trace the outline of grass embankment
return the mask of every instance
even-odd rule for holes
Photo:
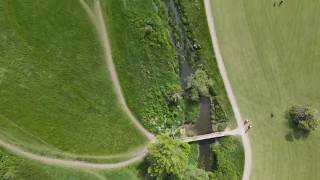
[[[162,1],[159,0],[131,1],[105,0],[106,20],[111,41],[113,57],[127,102],[130,108],[145,127],[156,133],[163,132],[167,129],[175,128],[183,122],[184,117],[183,107],[170,106],[166,98],[170,86],[179,86],[178,65],[175,56],[175,52],[169,38],[166,11]]]
[[[52,153],[65,152],[80,155],[108,155],[126,152],[145,143],[145,138],[131,125],[130,121],[118,106],[104,63],[101,48],[95,30],[78,0],[59,1],[53,0],[28,0],[24,1],[12,0],[2,0],[0,4],[0,55],[0,93],[1,97],[0,104],[0,125],[1,135],[30,149],[44,153]]]
[[[244,154],[242,145],[240,140],[235,138],[229,137],[225,137],[220,140],[218,144],[217,144],[210,145],[214,155],[213,174],[213,178],[214,177],[219,180],[238,180],[242,179],[243,168],[244,160]]]
[[[320,95],[319,70],[320,66],[319,55],[320,42],[318,17],[320,16],[320,2],[316,0],[304,1],[294,0],[285,2],[280,6],[273,7],[273,1],[263,0],[259,1],[251,0],[242,0],[238,1],[226,0],[224,1],[213,1],[213,6],[219,43],[233,88],[242,112],[243,117],[251,119],[254,127],[250,133],[251,142],[253,150],[253,166],[252,180],[267,180],[271,179],[292,180],[299,180],[303,179],[314,180],[320,179],[320,146],[319,142],[320,131],[313,132],[306,138],[300,138],[292,133],[284,114],[293,104],[310,104],[320,110]],[[270,118],[273,112],[274,117]]]

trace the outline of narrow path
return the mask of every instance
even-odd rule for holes
[[[122,109],[129,117],[132,122],[136,128],[142,132],[151,142],[155,141],[155,136],[146,130],[135,117],[131,111],[128,107],[125,100],[121,87],[117,73],[112,57],[112,53],[109,39],[107,29],[105,24],[100,2],[99,0],[96,0],[94,4],[93,11],[84,0],[80,0],[80,2],[90,18],[96,29],[99,37],[100,42],[104,52],[104,56],[106,64],[114,90],[115,93],[119,103]]]
[[[14,145],[8,143],[4,141],[0,140],[0,146],[6,149],[14,154],[18,155],[27,159],[36,161],[40,162],[44,164],[56,166],[61,167],[71,168],[85,170],[95,170],[114,169],[128,166],[131,164],[142,161],[146,156],[147,154],[147,148],[146,148],[138,155],[128,160],[120,162],[107,164],[91,163],[82,161],[70,160],[65,160],[48,157],[34,154],[29,152],[27,152],[20,148]]]
[[[140,130],[151,142],[155,142],[156,139],[153,134],[152,134],[145,129],[133,115],[127,105],[123,95],[119,81],[112,58],[111,50],[102,12],[100,2],[99,0],[96,0],[94,4],[93,10],[83,1],[85,0],[80,0],[80,2],[90,18],[97,30],[100,40],[102,46],[104,51],[105,59],[111,78],[115,92],[122,109],[129,117],[132,122],[136,128]],[[15,154],[23,157],[28,159],[40,162],[44,164],[78,169],[89,170],[93,170],[112,169],[124,167],[128,166],[128,165],[142,161],[147,155],[147,146],[143,147],[139,152],[127,160],[115,163],[91,163],[83,161],[71,160],[65,160],[34,154],[23,149],[13,144],[11,144],[0,139],[0,146],[9,151]]]
[[[245,131],[244,125],[242,119],[238,105],[230,83],[221,53],[218,43],[213,14],[212,11],[212,5],[211,0],[204,0],[205,5],[205,9],[208,23],[212,41],[220,73],[222,77],[227,94],[233,110],[236,120],[237,124],[240,129],[241,133],[241,137],[244,149],[245,155],[245,160],[243,176],[243,180],[249,180],[250,178],[252,167],[252,152],[249,138]]]

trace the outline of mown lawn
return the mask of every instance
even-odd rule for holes
[[[124,169],[116,170],[108,170],[96,171],[90,170],[86,171],[52,166],[47,165],[21,158],[0,149],[0,179],[17,180],[15,179],[32,180],[102,180],[104,179],[109,180],[113,180],[134,179],[138,180],[142,179],[143,175],[141,173],[139,166],[134,165]]]
[[[27,0],[23,1],[13,0],[2,0],[0,4],[0,111],[0,134],[33,150],[57,152],[61,151],[81,155],[107,155],[126,152],[145,143],[145,139],[133,126],[125,114],[121,111],[115,97],[104,62],[100,45],[94,28],[78,0],[59,1],[55,0]]]
[[[259,1],[251,0],[228,0],[220,1],[212,1],[216,23],[218,38],[222,52],[243,117],[251,119],[254,127],[250,133],[251,142],[253,150],[253,167],[252,180],[299,180],[303,179],[314,180],[320,179],[320,146],[319,142],[320,131],[314,132],[305,138],[294,135],[288,125],[288,121],[285,117],[285,113],[292,104],[311,104],[320,110],[320,85],[319,76],[320,63],[319,59],[320,37],[320,25],[318,20],[320,15],[320,2],[315,0],[303,1],[296,0],[286,1],[279,7],[276,1],[263,0]],[[276,116],[271,118],[271,112]],[[275,1],[277,6],[272,6]]]
[[[0,153],[0,179],[7,180],[5,179],[12,180],[22,179],[25,180],[76,180],[74,179],[81,180],[99,180],[100,178],[90,172],[80,171],[72,169],[61,168],[40,164],[36,162],[31,161],[17,157],[6,152],[1,150]]]

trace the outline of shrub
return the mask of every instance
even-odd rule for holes
[[[171,85],[167,85],[167,89],[165,94],[168,102],[169,102],[170,105],[177,106],[181,104],[183,98],[182,95],[183,92],[181,86],[176,84],[169,84]]]
[[[158,136],[158,140],[159,141],[149,146],[149,152],[148,161],[150,165],[148,169],[149,175],[158,179],[163,179],[167,178],[174,179],[181,179],[186,171],[188,163],[190,151],[190,145],[186,143],[183,143],[177,140],[175,140],[170,137],[166,135],[162,135]]]
[[[191,90],[190,97],[192,100],[196,101],[198,100],[200,96],[210,96],[209,89],[213,86],[213,82],[212,81],[208,76],[206,72],[202,69],[198,69],[195,73],[190,76],[188,80],[188,89],[190,89]]]
[[[210,175],[211,179],[224,180],[237,180],[241,179],[243,169],[244,157],[243,150],[240,141],[234,138],[228,137],[224,137],[220,142],[220,144],[216,144],[212,145],[212,150],[215,158],[213,174]]]
[[[295,127],[296,127],[301,130],[309,132],[312,131],[316,130],[319,125],[318,112],[318,111],[310,106],[294,105],[296,106],[292,106],[289,111],[289,117]]]

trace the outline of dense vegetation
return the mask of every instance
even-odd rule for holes
[[[38,150],[42,153],[53,152],[65,152],[83,155],[102,155],[126,152],[145,143],[145,139],[131,124],[129,120],[119,107],[114,94],[102,56],[102,51],[93,26],[78,0],[59,1],[55,0],[27,0],[23,1],[15,0],[1,0],[0,5],[0,83],[0,114],[0,124],[1,136],[24,145],[31,150]]]
[[[162,135],[157,138],[159,140],[155,143],[150,145],[148,149],[149,149],[148,161],[149,163],[148,174],[152,177],[159,179],[179,179],[183,178],[187,168],[189,159],[190,149],[190,145],[186,143],[183,143],[178,140],[175,140],[166,135]]]
[[[191,75],[188,80],[188,87],[190,90],[190,98],[194,101],[199,101],[199,98],[202,96],[206,96],[206,97],[210,96],[210,90],[213,86],[211,79],[210,80],[206,72],[201,69],[197,69],[194,74]]]
[[[169,11],[168,15],[169,17],[170,35],[177,52],[177,58],[179,62],[181,78],[185,89],[185,97],[190,98],[186,100],[186,110],[192,109],[188,115],[195,115],[199,114],[198,103],[194,102],[199,100],[199,96],[204,96],[211,97],[212,107],[213,108],[211,112],[212,121],[215,125],[216,130],[223,130],[226,126],[231,124],[229,119],[233,119],[233,114],[225,92],[223,83],[219,74],[218,68],[216,64],[207,24],[205,20],[206,18],[203,5],[203,2],[193,1],[171,0],[165,0],[167,6]],[[186,75],[188,80],[185,85],[183,81]],[[192,119],[197,119],[197,117],[192,116],[191,122],[195,122]],[[190,116],[186,116],[187,121],[191,121],[190,120]]]
[[[295,127],[296,128],[300,129],[300,130],[308,132],[316,130],[319,125],[320,121],[319,120],[319,116],[318,111],[310,106],[294,105],[296,106],[292,106],[289,111],[289,118]]]
[[[211,146],[214,162],[212,165],[212,171],[206,171],[198,168],[199,145],[195,144],[190,145],[182,143],[167,136],[158,136],[158,143],[150,145],[149,149],[150,153],[148,160],[148,172],[152,179],[161,179],[206,180],[240,180],[242,177],[244,158],[243,148],[240,141],[235,138],[228,137],[220,139],[219,143],[213,144]]]
[[[130,108],[141,121],[145,127],[155,133],[172,131],[185,120],[183,106],[171,105],[179,102],[179,98],[179,94],[172,94],[172,87],[176,87],[180,86],[178,72],[179,74],[178,64],[175,57],[175,51],[169,38],[166,12],[166,8],[161,0],[137,1],[104,0],[106,11],[106,16],[111,42],[113,56],[120,79],[123,90]],[[174,97],[171,95],[178,95]]]
[[[197,57],[194,66],[205,71],[207,74],[212,84],[210,88],[210,93],[214,107],[212,115],[212,122],[216,124],[216,130],[223,130],[227,126],[232,126],[236,123],[233,118],[233,113],[228,99],[225,91],[223,82],[220,75],[216,62],[211,41],[211,37],[209,32],[205,14],[204,5],[203,1],[199,0],[175,0],[180,8],[180,12],[182,15],[185,22],[184,24],[186,27],[188,32],[188,36],[193,43],[193,46],[196,51]]]
[[[229,137],[228,137],[221,139],[218,144],[216,144],[212,145],[212,150],[214,154],[215,164],[214,162],[213,169],[213,173],[212,177],[215,179],[220,180],[238,180],[242,179],[243,168],[244,160],[244,154],[242,146],[240,141],[237,139]]]
[[[176,43],[170,37],[168,30],[172,26],[168,12],[167,4],[160,0],[131,2],[123,1],[120,3],[115,3],[112,1],[105,1],[106,15],[112,46],[114,58],[126,98],[130,107],[146,127],[155,133],[172,131],[184,122],[193,122],[198,118],[199,112],[199,106],[196,102],[191,102],[187,100],[181,101],[181,99],[186,97],[181,91],[179,76],[180,71],[176,54],[178,53],[174,48],[173,44]],[[223,95],[219,95],[214,102],[219,105],[221,99],[226,98],[222,82],[219,75],[212,52],[211,42],[206,40],[210,37],[205,21],[201,25],[206,32],[206,36],[192,32],[191,28],[193,28],[188,21],[186,14],[183,14],[183,4],[177,1],[177,4],[186,22],[182,28],[187,28],[189,33],[190,37],[183,36],[179,38],[187,38],[193,41],[192,51],[196,50],[199,57],[198,60],[192,60],[194,72],[203,64],[208,65],[208,72],[211,71],[210,67],[214,66],[217,72],[213,74],[209,72],[210,78],[213,78],[214,88],[214,96],[223,92]],[[222,108],[217,108],[224,122],[230,118],[222,117],[226,115]],[[196,43],[194,39],[198,38],[193,36],[200,36]],[[229,108],[227,103],[223,107]],[[209,46],[204,46],[209,42]],[[200,47],[203,42],[203,48]],[[191,5],[186,2],[189,7]],[[227,102],[227,100],[222,101]]]

